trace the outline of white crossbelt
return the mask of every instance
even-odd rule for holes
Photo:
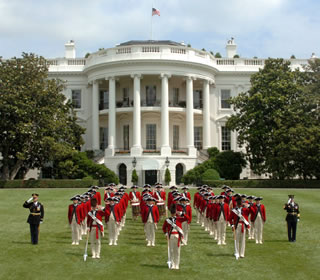
[[[179,227],[168,218],[167,220],[166,218],[166,222],[170,225],[171,225],[173,229],[174,229],[178,232],[183,236],[184,235],[182,229]]]
[[[237,211],[234,207],[232,210],[233,214],[234,213],[239,217],[241,221],[245,223],[246,226],[250,225],[249,224],[249,222],[245,219],[241,213],[241,211]]]
[[[95,216],[91,213],[93,212],[89,212],[88,215],[98,224],[103,227],[103,223]]]

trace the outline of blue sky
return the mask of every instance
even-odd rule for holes
[[[188,43],[195,48],[218,52],[225,56],[225,44],[230,37],[234,37],[238,47],[238,53],[243,57],[281,57],[288,58],[293,54],[298,58],[309,58],[313,52],[320,57],[320,1],[315,0],[167,0],[46,0],[0,0],[0,56],[7,58],[15,56],[20,56],[22,52],[31,52],[51,58],[64,56],[64,43],[71,39],[76,40],[77,56],[82,57],[88,52],[93,52],[102,47],[106,48],[113,47],[118,43],[135,39],[150,40],[151,12],[152,5],[160,10],[161,16],[153,16],[153,39],[162,40],[171,40]]]

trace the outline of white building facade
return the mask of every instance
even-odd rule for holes
[[[94,150],[104,164],[118,175],[122,184],[131,185],[131,175],[134,168],[137,172],[140,185],[147,183],[164,182],[164,174],[167,167],[171,174],[171,184],[179,184],[184,173],[206,159],[206,148],[217,147],[220,151],[227,150],[241,151],[238,146],[236,133],[228,130],[225,125],[228,117],[234,112],[227,100],[250,88],[250,76],[264,66],[264,59],[255,59],[233,58],[238,51],[233,39],[228,41],[226,48],[227,54],[226,58],[216,58],[208,52],[194,49],[173,41],[130,41],[119,45],[114,48],[104,49],[90,55],[86,58],[76,58],[74,41],[70,41],[65,46],[65,58],[49,59],[49,73],[51,78],[58,78],[66,81],[65,95],[73,101],[80,125],[86,128],[84,150]],[[294,68],[307,64],[307,60],[291,59]],[[248,167],[240,176],[250,178],[254,176]]]

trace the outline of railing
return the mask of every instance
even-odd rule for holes
[[[126,155],[130,154],[130,149],[124,148],[119,148],[115,149],[115,154],[120,155]]]
[[[171,53],[178,54],[186,54],[186,49],[180,48],[171,48]]]
[[[126,48],[121,48],[117,49],[116,54],[127,54],[131,53],[131,47],[124,47]]]
[[[109,102],[105,102],[107,103],[99,103],[99,110],[102,110],[109,109]]]
[[[142,52],[147,53],[147,52],[152,53],[156,53],[160,52],[160,47],[154,46],[143,46],[142,48]]]
[[[159,100],[153,101],[141,100],[141,106],[146,107],[152,107],[156,106],[154,107],[159,107],[161,105],[161,101]]]
[[[84,59],[68,59],[68,65],[84,65],[86,64],[86,60]]]
[[[127,100],[125,101],[120,101],[116,102],[116,107],[118,108],[122,108],[133,107],[133,101]]]
[[[245,65],[263,65],[264,63],[264,61],[260,59],[259,60],[257,59],[246,59],[245,61]]]
[[[235,65],[235,63],[234,59],[217,59],[216,61],[217,65]]]
[[[175,154],[188,154],[188,149],[186,148],[178,148],[176,149],[172,149],[172,153]]]
[[[177,107],[186,108],[186,101],[179,101],[174,103],[173,101],[171,102],[170,100],[169,105],[169,107]]]
[[[53,65],[58,65],[58,60],[47,60],[47,65],[50,65],[48,66]]]

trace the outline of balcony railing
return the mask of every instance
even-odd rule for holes
[[[152,101],[148,100],[141,100],[141,106],[146,107],[157,107],[161,106],[161,101],[159,100]]]
[[[104,110],[109,109],[109,102],[104,102],[106,103],[99,103],[99,110]]]
[[[119,108],[124,108],[133,107],[133,100],[129,101],[131,100],[125,100],[121,101],[117,101],[116,103],[116,107]]]
[[[169,107],[175,107],[186,108],[186,101],[177,101],[179,102],[170,101],[169,103]]]

